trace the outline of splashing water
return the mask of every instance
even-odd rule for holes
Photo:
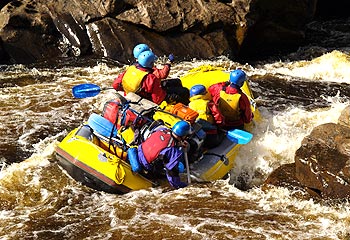
[[[189,69],[209,63],[230,70],[239,67],[244,69],[249,76],[274,76],[285,81],[315,81],[315,97],[322,95],[328,106],[320,108],[316,103],[307,110],[300,104],[285,102],[283,94],[277,97],[289,105],[282,110],[263,103],[273,101],[276,96],[273,89],[264,89],[264,82],[251,80],[253,93],[267,92],[271,95],[260,95],[257,100],[262,119],[256,122],[252,132],[255,136],[249,144],[242,146],[229,179],[209,183],[195,184],[183,189],[154,188],[142,190],[119,196],[95,191],[83,186],[71,178],[58,166],[53,154],[55,145],[72,129],[87,119],[92,112],[99,112],[106,101],[114,97],[113,92],[106,90],[94,98],[72,99],[71,90],[73,86],[83,83],[94,83],[102,87],[108,87],[123,68],[110,66],[100,63],[92,67],[64,67],[60,69],[29,69],[23,66],[9,67],[3,72],[0,109],[1,158],[13,163],[0,173],[0,236],[4,239],[181,239],[343,239],[349,238],[349,206],[347,202],[329,205],[299,198],[289,189],[273,187],[264,191],[259,188],[268,175],[280,165],[293,162],[295,152],[300,146],[302,139],[310,133],[315,126],[330,122],[336,123],[342,110],[350,103],[346,97],[319,94],[318,90],[329,81],[347,82],[349,61],[346,54],[334,51],[310,61],[279,62],[257,66],[243,65],[229,60],[224,57],[211,61],[194,61],[178,63],[172,69],[172,77],[182,77]],[[234,186],[243,180],[249,190],[243,191]]]

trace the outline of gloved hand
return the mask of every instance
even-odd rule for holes
[[[178,102],[179,96],[175,94],[167,94],[166,99],[165,97],[165,101],[169,104],[171,104],[175,102]]]
[[[174,60],[174,55],[173,54],[169,54],[168,59],[170,63],[171,61],[171,64]]]

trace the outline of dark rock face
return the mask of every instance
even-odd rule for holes
[[[12,1],[3,8],[0,13],[0,34],[2,41],[2,48],[5,54],[1,55],[1,60],[8,59],[10,63],[31,63],[41,59],[47,59],[54,58],[60,55],[60,51],[57,47],[57,44],[60,37],[49,15],[34,1]]]
[[[15,0],[2,2],[0,16],[0,37],[3,43],[0,53],[0,61],[12,63],[30,63],[70,56],[79,57],[110,58],[125,63],[132,61],[132,49],[136,44],[143,42],[149,44],[153,51],[160,56],[174,53],[179,59],[194,58],[210,58],[222,55],[226,55],[232,58],[238,58],[245,54],[260,54],[261,48],[268,52],[280,44],[283,48],[303,41],[303,26],[313,18],[316,0],[296,0],[283,1],[275,0],[269,1],[265,0],[203,1],[185,0],[171,1],[161,0],[157,1],[137,0],[98,0],[94,1],[84,0],[60,0],[56,1],[36,0]]]
[[[307,23],[311,21],[315,13],[317,0],[310,1],[300,0],[288,0],[276,2],[267,0],[260,0],[256,1],[253,1],[249,12],[247,16],[252,23],[247,32],[247,36],[242,46],[241,55],[246,58],[254,58],[256,54],[263,55],[268,55],[272,53],[287,51],[289,49],[295,49],[302,44],[305,38],[303,28]]]
[[[290,187],[298,186],[303,188],[313,197],[324,199],[350,199],[350,128],[349,121],[350,105],[342,111],[338,124],[331,123],[323,124],[314,128],[310,135],[304,138],[299,149],[295,152],[295,163],[282,166],[274,171],[263,184]]]
[[[349,14],[348,9],[350,9],[350,3],[349,1],[339,0],[332,0],[331,2],[327,0],[317,0],[317,3],[315,17],[318,18],[328,19],[341,18],[348,18]]]

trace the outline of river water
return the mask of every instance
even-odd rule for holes
[[[56,145],[67,133],[89,117],[90,113],[101,111],[104,102],[113,98],[113,91],[107,90],[92,98],[74,99],[71,93],[72,86],[83,83],[94,83],[102,87],[109,87],[114,79],[125,66],[117,66],[110,61],[101,60],[87,66],[59,65],[55,67],[13,65],[0,67],[0,160],[8,164],[0,174],[0,239],[186,239],[350,239],[350,205],[347,201],[339,202],[325,202],[307,199],[297,192],[280,187],[273,187],[262,190],[261,185],[270,173],[280,165],[294,162],[294,153],[300,146],[302,139],[309,134],[314,127],[324,123],[332,122],[336,123],[341,112],[349,103],[350,57],[349,53],[350,25],[349,20],[310,24],[309,45],[289,55],[252,64],[235,62],[223,57],[208,61],[176,62],[172,68],[171,77],[181,77],[191,68],[207,64],[223,67],[228,70],[240,67],[246,70],[262,119],[255,122],[254,137],[250,143],[242,147],[228,179],[202,184],[195,183],[183,189],[175,190],[166,187],[141,190],[122,195],[114,195],[96,191],[83,186],[65,174],[58,165],[53,153]],[[321,34],[328,31],[327,37]]]

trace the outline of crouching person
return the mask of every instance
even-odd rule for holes
[[[138,160],[141,166],[155,176],[159,176],[164,170],[168,181],[171,186],[175,188],[180,188],[185,187],[188,185],[180,180],[179,171],[179,165],[183,164],[184,153],[182,149],[187,149],[188,143],[185,139],[191,132],[191,127],[189,123],[185,121],[179,121],[171,129],[165,128],[157,128],[156,131],[152,132],[149,136],[137,149],[137,154]]]
[[[196,120],[196,122],[202,126],[202,128],[206,133],[206,138],[203,144],[204,148],[213,148],[219,145],[223,140],[225,136],[223,132],[218,130],[213,117],[210,110],[209,105],[211,102],[209,97],[205,85],[198,84],[193,86],[190,90],[190,102],[188,106],[193,110],[195,110],[199,114]]]

